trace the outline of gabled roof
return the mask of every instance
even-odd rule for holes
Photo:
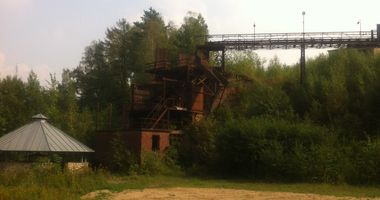
[[[83,153],[90,152],[95,152],[93,150],[57,128],[47,122],[47,117],[41,114],[39,114],[32,117],[33,121],[32,122],[17,129],[5,135],[0,138],[0,151],[19,151],[42,152],[73,152],[71,153],[79,152]]]

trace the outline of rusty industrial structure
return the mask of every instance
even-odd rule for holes
[[[140,85],[132,85],[132,98],[131,107],[129,112],[128,129],[119,132],[119,138],[125,142],[129,150],[139,157],[145,151],[152,151],[163,152],[171,144],[177,140],[180,136],[184,127],[193,122],[198,121],[218,107],[221,103],[225,96],[225,92],[228,82],[224,68],[224,58],[220,66],[210,66],[209,61],[210,50],[199,48],[195,55],[188,55],[180,54],[178,60],[174,65],[169,62],[166,50],[162,49],[157,49],[155,62],[151,64],[145,72],[151,74],[151,81],[146,84]],[[107,156],[107,149],[105,149],[105,141],[109,141],[115,131],[104,131],[99,135],[98,142],[98,147],[102,148],[98,155],[101,160],[106,160]]]
[[[151,81],[143,85],[132,85],[132,98],[127,129],[118,131],[104,131],[99,134],[97,148],[99,148],[97,157],[102,161],[109,157],[107,149],[113,138],[125,142],[128,149],[140,158],[143,151],[152,151],[163,152],[181,136],[184,126],[200,120],[219,106],[228,93],[227,87],[229,82],[227,73],[225,71],[225,52],[231,49],[236,50],[253,49],[278,49],[301,48],[300,79],[302,84],[305,78],[305,63],[305,48],[336,48],[345,47],[373,49],[380,47],[380,24],[375,31],[348,32],[284,33],[241,34],[211,35],[205,38],[206,44],[198,46],[194,55],[179,55],[176,64],[169,62],[167,50],[157,48],[155,62],[145,71],[151,75]],[[210,66],[210,52],[217,52],[219,56],[218,66]]]
[[[219,106],[223,98],[228,82],[224,75],[224,69],[222,66],[216,67],[211,67],[208,61],[209,52],[205,51],[197,51],[197,55],[180,55],[177,64],[171,67],[168,61],[167,54],[164,50],[158,50],[156,54],[156,60],[146,72],[151,74],[153,78],[151,82],[145,85],[134,85],[132,89],[132,98],[130,124],[130,128],[134,130],[140,130],[140,134],[149,136],[148,140],[152,142],[145,147],[149,149],[162,151],[167,147],[168,143],[163,141],[174,141],[184,126],[199,120]],[[163,134],[155,135],[154,132],[159,132]],[[160,137],[166,137],[165,139]]]
[[[181,130],[184,125],[200,119],[206,114],[215,109],[221,102],[226,87],[228,82],[225,76],[223,67],[210,67],[208,60],[208,52],[200,51],[194,56],[180,55],[176,66],[170,66],[165,51],[161,50],[157,52],[156,60],[146,72],[151,74],[153,78],[151,82],[145,85],[133,85],[132,91],[131,120],[130,124],[132,129],[155,130]]]

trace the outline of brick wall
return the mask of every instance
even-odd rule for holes
[[[169,147],[169,137],[170,133],[169,132],[155,131],[142,131],[141,134],[141,148],[142,150],[151,151],[152,149],[152,140],[154,135],[160,136],[159,137],[159,152],[164,152],[167,147]]]
[[[107,165],[107,163],[110,164],[110,154],[112,154],[112,141],[116,139],[119,140],[123,140],[121,144],[124,144],[126,149],[132,152],[131,153],[135,154],[138,159],[140,158],[142,151],[152,151],[152,139],[154,135],[159,136],[159,149],[158,151],[162,153],[169,147],[170,143],[170,138],[169,140],[170,133],[162,131],[144,130],[139,131],[137,130],[130,130],[126,131],[122,131],[114,132],[110,131],[106,132],[99,132],[97,135],[95,149],[95,158],[97,163]]]

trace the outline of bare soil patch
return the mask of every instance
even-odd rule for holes
[[[82,196],[81,199],[84,200],[88,200],[95,199],[101,196],[103,196],[110,195],[111,193],[111,191],[107,190],[98,190],[96,191],[95,191],[88,193],[87,194]]]
[[[200,199],[205,200],[249,200],[253,199],[258,200],[285,200],[335,200],[368,199],[370,198],[339,197],[322,195],[314,194],[306,194],[286,192],[278,192],[258,191],[246,190],[234,189],[212,188],[158,188],[139,190],[126,190],[122,192],[112,194],[106,199],[113,200],[138,200],[136,199],[153,200],[198,200]]]

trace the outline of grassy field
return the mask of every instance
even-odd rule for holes
[[[106,189],[112,192],[119,192],[128,189],[160,188],[181,187],[206,188],[220,188],[243,189],[259,191],[293,192],[300,193],[309,193],[338,196],[367,197],[380,197],[380,187],[370,186],[363,187],[344,185],[315,184],[299,183],[295,184],[289,183],[271,183],[259,182],[251,180],[232,180],[208,178],[200,178],[189,176],[180,175],[174,176],[131,176],[113,175],[103,171],[92,172],[92,171],[80,174],[73,174],[68,172],[40,170],[33,169],[29,170],[23,170],[0,172],[0,200],[21,200],[26,199],[30,200],[71,199],[78,199],[83,195],[92,191]]]
[[[0,170],[0,200],[43,200],[60,199],[64,200],[69,199],[79,199],[80,196],[94,190],[110,187],[112,184],[108,183],[108,181],[112,176],[108,173],[102,170],[96,171],[89,171],[81,173],[72,173],[55,168],[33,167],[24,168],[26,167],[14,167]]]

